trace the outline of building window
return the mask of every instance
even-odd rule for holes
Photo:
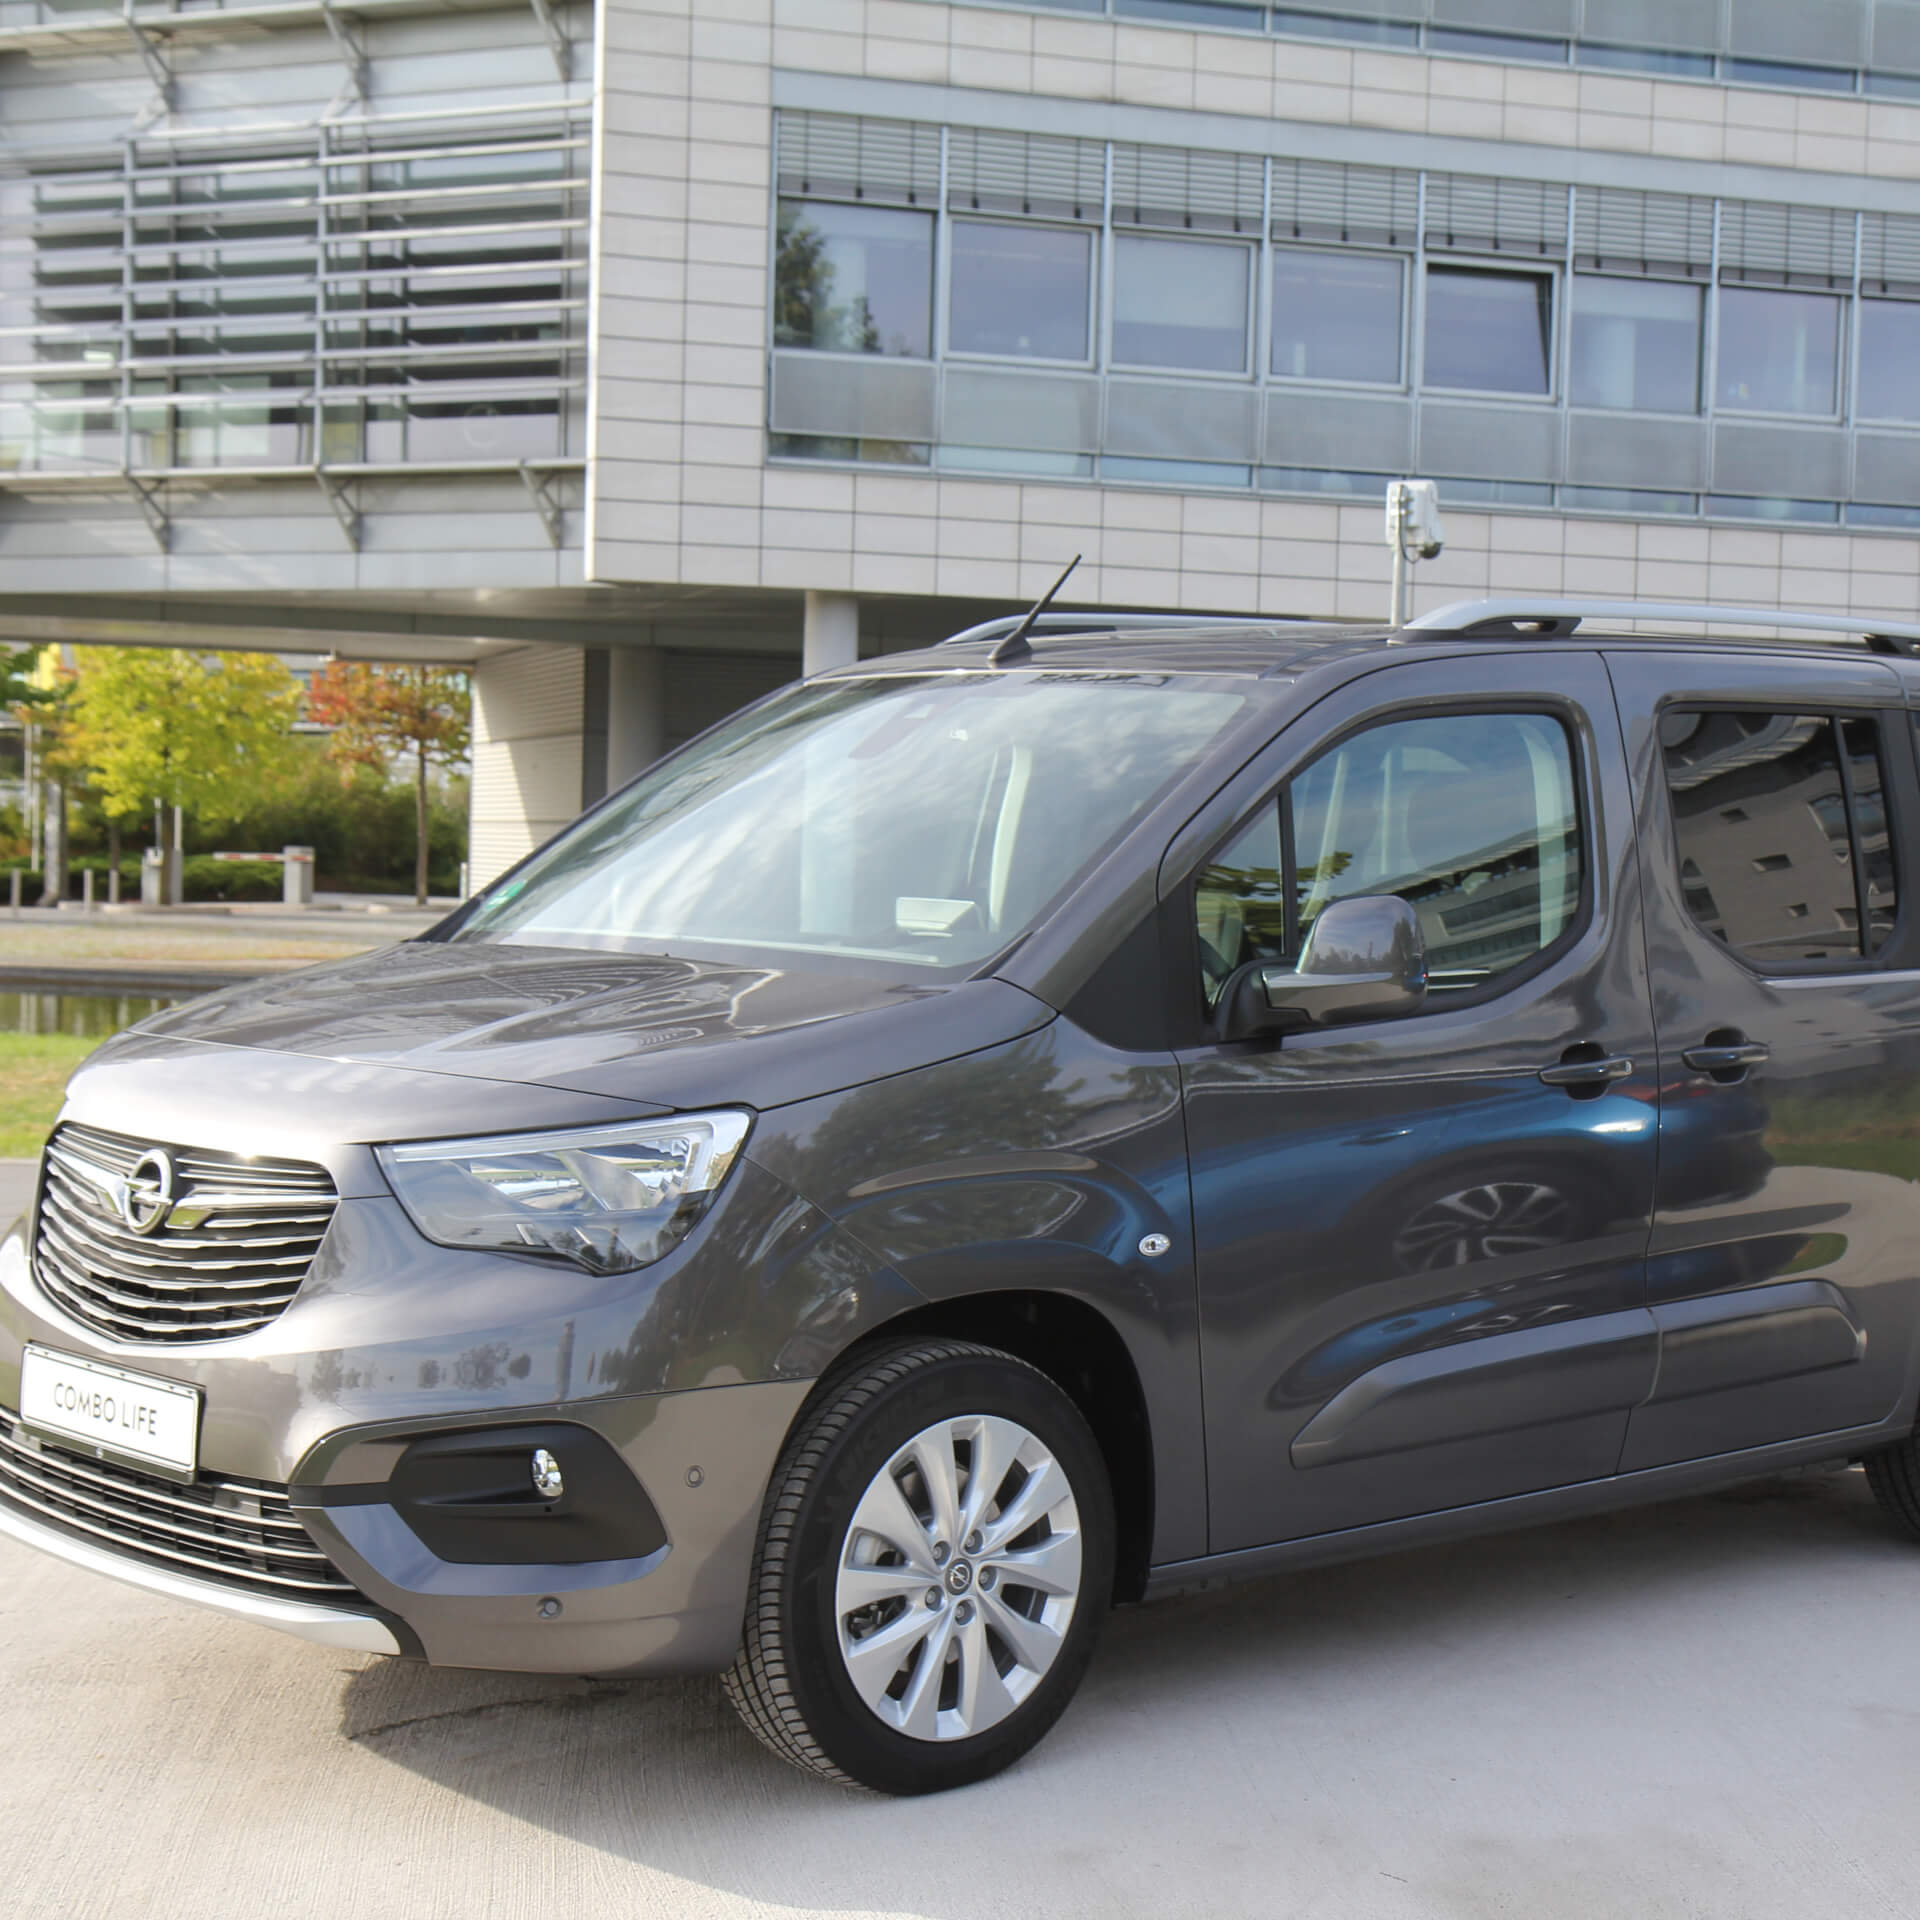
[[[1866,299],[1860,306],[1858,416],[1867,419],[1920,421],[1920,303]]]
[[[1841,300],[1832,294],[1725,286],[1719,296],[1717,399],[1721,407],[1756,412],[1833,416],[1837,411]]]
[[[1283,248],[1273,255],[1271,372],[1280,377],[1324,381],[1399,384],[1403,377],[1404,264],[1396,258]]]
[[[1689,909],[1703,929],[1756,964],[1851,961],[1869,950],[1890,932],[1897,904],[1875,722],[1818,715],[1672,711],[1661,718],[1661,739],[1673,809],[1682,888]]]
[[[1086,230],[960,220],[952,222],[950,262],[950,345],[958,353],[1085,363],[1090,357],[1092,234]]]
[[[1424,382],[1431,387],[1543,396],[1551,391],[1551,345],[1553,310],[1553,277],[1549,274],[1447,266],[1428,269]]]
[[[1242,374],[1248,367],[1248,320],[1252,279],[1250,250],[1241,244],[1161,238],[1122,232],[1115,239],[1113,292],[1112,357],[1116,364]]]
[[[781,346],[923,358],[931,354],[932,216],[908,210],[818,202],[782,201],[779,211],[775,281],[775,344]]]
[[[1571,398],[1576,406],[1690,414],[1698,409],[1702,289],[1685,283],[1581,275],[1572,285]]]

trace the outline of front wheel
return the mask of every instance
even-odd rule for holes
[[[772,1480],[755,1557],[741,1652],[724,1685],[748,1727],[785,1760],[825,1777],[898,1795],[931,1792],[989,1777],[1028,1751],[1060,1716],[1085,1672],[1111,1595],[1115,1534],[1110,1487],[1098,1446],[1077,1407],[1049,1378],[1009,1354],[971,1343],[943,1341],[899,1345],[867,1356],[832,1388],[790,1441]]]

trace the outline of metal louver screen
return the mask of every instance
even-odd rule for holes
[[[1429,250],[1489,251],[1549,257],[1564,253],[1566,238],[1567,192],[1563,185],[1537,181],[1500,180],[1473,176],[1434,174],[1429,177],[1426,216],[1426,243]]]
[[[1723,279],[1771,284],[1808,284],[1826,287],[1850,284],[1853,269],[1854,215],[1831,209],[1729,201],[1723,203],[1721,222],[1721,262]]]
[[[1712,201],[1688,196],[1644,193],[1626,189],[1580,187],[1576,194],[1575,255],[1580,267],[1614,274],[1708,275],[1712,264],[1713,220]]]
[[[936,206],[938,201],[940,172],[939,129],[916,123],[783,110],[777,120],[778,185],[781,193],[867,201],[878,204]]]
[[[1401,246],[1412,245],[1418,226],[1418,178],[1415,173],[1307,160],[1276,158],[1272,164],[1272,228],[1275,239],[1306,238]]]
[[[1130,224],[1237,233],[1258,231],[1264,200],[1264,165],[1259,156],[1182,149],[1118,145],[1113,155],[1113,210],[1115,220]]]
[[[1871,214],[1863,219],[1861,241],[1861,271],[1863,287],[1871,291],[1920,293],[1920,216]]]
[[[949,205],[958,210],[1023,214],[1090,222],[1102,219],[1105,187],[1105,146],[1099,141],[954,127],[949,140]]]

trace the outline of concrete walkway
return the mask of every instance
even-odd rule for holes
[[[649,1917],[879,1915],[951,1920],[1140,1916],[1140,1920],[1697,1917],[1707,1920],[1905,1920],[1919,1911],[1920,1551],[1884,1531],[1859,1473],[1770,1482],[1714,1498],[1295,1577],[1115,1616],[1085,1693],[1047,1743],[1009,1776],[956,1796],[895,1804],[813,1783],[761,1752],[705,1681],[594,1685],[456,1673],[343,1657],[144,1596],[0,1544],[0,1881],[7,1911],[390,1920],[537,1920],[578,1911]]]

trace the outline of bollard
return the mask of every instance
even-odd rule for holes
[[[288,845],[283,848],[283,905],[297,907],[311,907],[313,903],[314,883],[314,853],[311,847]]]
[[[120,904],[121,892],[121,873],[117,863],[109,868],[107,902],[108,907],[116,907]]]
[[[95,872],[89,867],[82,872],[82,906],[85,913],[92,913],[95,903]]]
[[[23,875],[20,869],[16,868],[11,871],[9,878],[9,906],[12,913],[17,915],[21,908]]]

